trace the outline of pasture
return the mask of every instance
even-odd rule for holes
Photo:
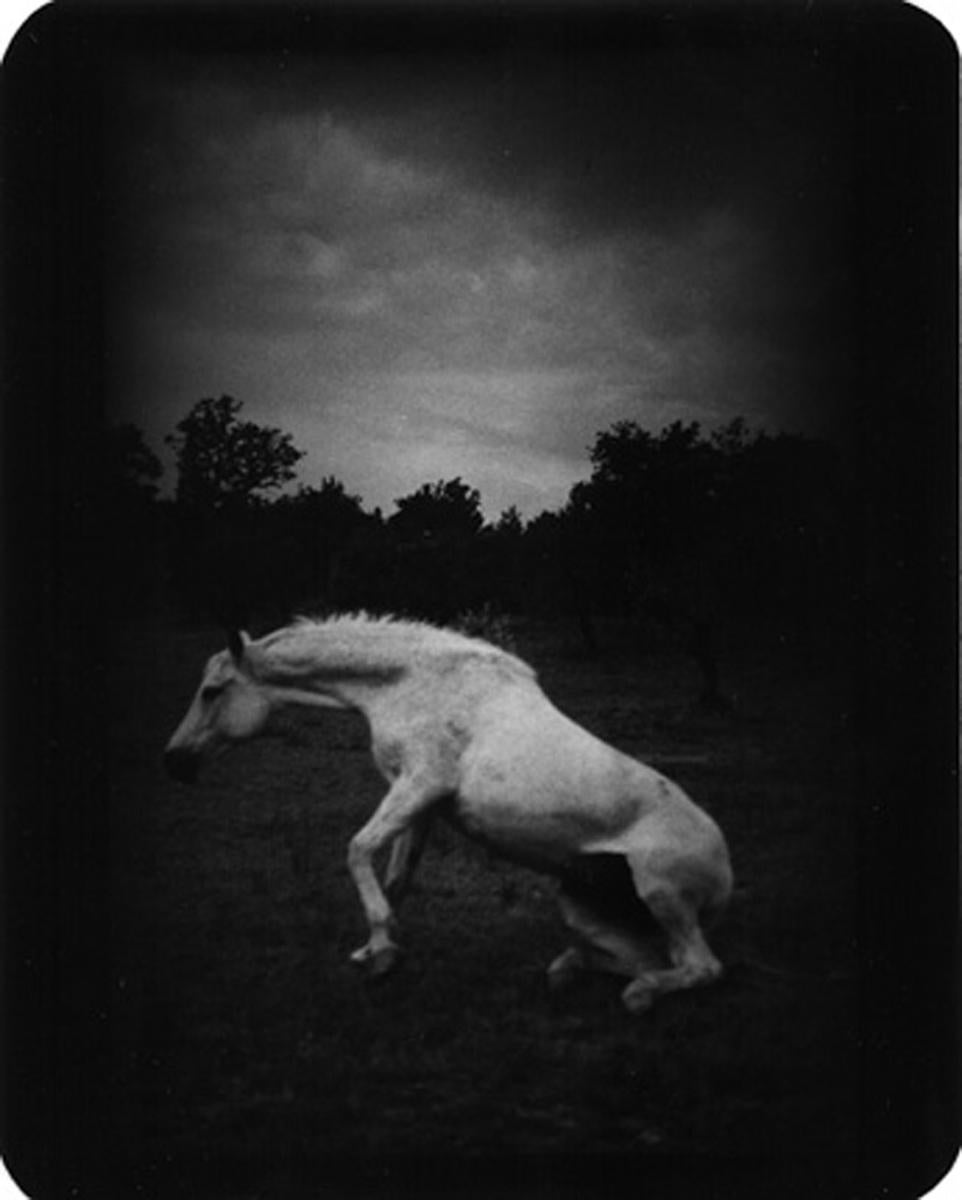
[[[723,826],[737,879],[730,910],[710,938],[727,971],[717,986],[667,997],[642,1017],[623,1010],[618,981],[588,976],[560,994],[548,993],[544,969],[566,940],[550,881],[491,858],[441,825],[436,828],[400,917],[401,968],[385,980],[367,981],[347,959],[366,933],[345,860],[347,842],[384,793],[359,718],[334,711],[296,714],[272,737],[236,749],[190,788],[164,778],[159,755],[194,690],[204,658],[222,645],[217,632],[143,627],[124,632],[112,656],[109,752],[112,930],[111,1093],[118,1139],[132,1168],[162,1195],[262,1197],[329,1194],[346,1169],[357,1182],[402,1162],[559,1162],[571,1155],[636,1159],[831,1159],[852,1150],[858,1136],[857,833],[847,679],[778,642],[723,649],[723,679],[737,702],[731,714],[705,714],[691,704],[698,685],[688,661],[667,651],[608,649],[587,658],[567,630],[521,625],[516,650],[536,667],[548,696],[588,729],[674,778]]]

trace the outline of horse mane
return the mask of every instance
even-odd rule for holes
[[[362,611],[328,616],[298,616],[289,624],[252,643],[250,647],[267,666],[291,674],[322,672],[343,677],[390,676],[421,663],[456,657],[483,659],[529,677],[535,677],[533,669],[517,657],[485,640],[427,622],[388,615],[374,616]]]

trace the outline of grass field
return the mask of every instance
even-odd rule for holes
[[[286,1195],[294,1163],[325,1156],[371,1163],[395,1155],[828,1155],[851,1148],[857,1135],[857,985],[855,925],[857,842],[845,681],[778,646],[727,654],[723,677],[737,704],[728,716],[706,716],[690,705],[697,684],[686,661],[668,654],[606,652],[589,659],[560,631],[521,627],[517,650],[538,668],[545,689],[561,708],[612,744],[661,766],[717,818],[729,840],[738,885],[730,908],[711,938],[728,971],[718,986],[666,998],[641,1018],[623,1011],[617,981],[592,977],[559,995],[548,994],[543,969],[566,942],[550,882],[501,862],[439,827],[401,915],[402,967],[387,979],[369,983],[347,960],[366,933],[345,862],[346,844],[384,790],[368,755],[366,728],[348,713],[298,715],[279,736],[241,747],[189,789],[163,778],[159,752],[190,699],[204,657],[220,645],[215,634],[169,629],[130,630],[116,645],[109,766],[115,911],[111,1094],[117,1098],[116,1125],[132,1159],[177,1174],[178,1163],[210,1165],[209,1193],[248,1198]],[[170,1195],[202,1195],[185,1177]]]

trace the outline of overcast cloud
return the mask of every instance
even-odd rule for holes
[[[597,432],[626,417],[655,428],[677,418],[719,425],[737,415],[768,428],[819,428],[846,383],[846,137],[843,106],[831,81],[804,55],[746,49],[573,56],[413,54],[319,59],[198,57],[133,63],[116,90],[126,118],[115,140],[113,305],[110,316],[111,375],[117,414],[142,426],[154,448],[199,398],[228,392],[244,403],[245,417],[281,426],[306,453],[299,478],[309,484],[333,473],[369,504],[385,508],[426,481],[459,475],[480,490],[489,517],[516,503],[527,516],[562,504],[572,483],[589,473],[587,451]]]

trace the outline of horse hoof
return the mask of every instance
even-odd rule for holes
[[[379,977],[388,973],[395,965],[400,955],[400,948],[392,943],[374,948],[369,943],[353,952],[350,957],[353,964],[363,968],[370,977]]]
[[[649,984],[636,980],[629,984],[622,993],[622,1000],[625,1007],[631,1015],[638,1015],[647,1011],[651,1008],[654,1002],[656,991]]]

